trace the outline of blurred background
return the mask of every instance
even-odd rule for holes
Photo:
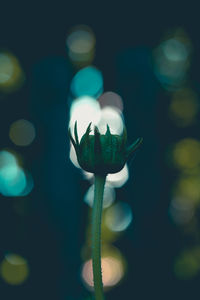
[[[102,268],[106,299],[195,299],[199,292],[200,268],[200,226],[199,222],[200,204],[200,103],[199,70],[200,58],[199,21],[194,6],[167,2],[159,6],[140,2],[130,6],[125,3],[103,2],[89,4],[72,1],[64,5],[59,3],[16,5],[9,3],[1,5],[0,66],[0,126],[1,130],[0,149],[0,294],[2,299],[33,299],[86,300],[92,299],[91,244],[91,214],[93,186],[93,175],[80,169],[67,134],[69,125],[73,131],[74,121],[78,119],[78,134],[80,139],[90,121],[99,126],[101,132],[105,133],[106,123],[110,125],[112,133],[120,134],[126,124],[129,143],[141,136],[145,139],[141,148],[121,172],[108,176],[105,191],[102,230]]]

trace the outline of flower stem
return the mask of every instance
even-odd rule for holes
[[[102,300],[104,299],[103,290],[102,275],[101,270],[101,218],[102,214],[103,198],[104,188],[106,177],[107,176],[102,176],[95,174],[95,179],[94,200],[92,216],[92,256],[93,274],[94,286],[95,300]]]

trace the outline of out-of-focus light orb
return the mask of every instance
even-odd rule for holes
[[[115,134],[120,135],[123,133],[124,125],[123,118],[119,111],[112,107],[106,107],[101,110],[101,116],[100,120],[98,124],[98,128],[101,134],[105,134],[105,133],[107,129],[107,125],[109,125],[111,134]]]
[[[76,74],[73,78],[71,84],[71,92],[74,98],[80,97],[83,96],[90,96],[96,98],[97,98],[102,94],[103,90],[103,77],[101,72],[96,68],[92,66],[89,66],[82,69],[76,73]]]
[[[171,217],[175,224],[182,225],[189,223],[192,219],[194,216],[194,205],[188,200],[190,199],[180,198],[176,197],[178,198],[173,198],[170,204],[169,209],[169,213]]]
[[[105,212],[105,222],[108,228],[113,231],[117,231],[117,232],[126,230],[131,223],[133,218],[131,207],[127,203],[119,202],[108,208]]]
[[[102,241],[103,245],[105,243],[112,243],[119,239],[119,238],[122,233],[121,231],[113,231],[109,229],[105,221],[105,214],[106,210],[107,209],[103,210],[102,219],[102,224],[101,228],[102,232]]]
[[[14,66],[13,66],[11,58],[5,53],[0,53],[0,84],[3,84],[7,82],[12,76],[14,72]]]
[[[11,152],[5,150],[1,150],[3,151],[0,151],[0,191],[3,195],[6,190],[7,183],[9,184],[10,180],[12,182],[13,179],[15,179],[18,173],[18,166],[16,158]]]
[[[175,38],[171,38],[162,43],[161,46],[163,50],[163,52],[167,59],[173,61],[182,61],[186,60],[189,54],[186,46],[181,42],[177,39]]]
[[[20,196],[23,191],[25,190],[27,183],[26,176],[23,170],[18,164],[16,159],[14,155],[7,151],[3,150],[4,151],[0,151],[0,193],[5,196]]]
[[[176,31],[165,39],[154,51],[154,65],[155,73],[159,81],[160,81],[164,88],[171,90],[178,88],[185,80],[190,63],[191,44],[189,40],[184,31],[181,29]]]
[[[85,179],[88,180],[93,181],[94,180],[94,176],[93,173],[85,172],[87,171],[82,170],[82,173]]]
[[[91,51],[91,50],[94,46],[95,42],[95,38],[94,35],[89,27],[84,25],[82,26],[77,27],[79,26],[73,28],[70,34],[68,35],[66,43],[71,52],[75,53],[76,54],[85,54]]]
[[[187,139],[183,139],[176,143],[173,149],[172,155],[173,159],[173,162],[176,167],[183,170],[191,169],[200,166],[200,142],[197,140],[190,138],[185,138]]]
[[[1,276],[6,283],[13,285],[20,285],[24,283],[28,277],[29,275],[29,269],[28,264],[26,259],[19,255],[15,254],[7,254],[4,259],[1,263],[0,268],[0,272]]]
[[[169,60],[169,59],[164,53],[162,45],[161,47],[157,49],[155,56],[155,73],[158,79],[165,88],[169,89],[173,87],[177,87],[181,84],[182,84],[185,78],[188,65],[186,61],[178,60]],[[178,57],[178,52],[177,55]]]
[[[79,140],[85,132],[90,122],[92,122],[92,126],[93,126],[99,122],[101,116],[101,112],[99,103],[93,98],[88,96],[84,96],[74,100],[71,106],[70,113],[70,121],[69,125],[71,130],[72,135],[74,136],[74,127],[76,120],[77,122],[77,128],[78,134]]]
[[[16,57],[12,54],[8,52],[4,51],[0,51],[0,91],[7,93],[13,92],[19,89],[22,85],[24,81],[25,77],[20,65]]]
[[[121,97],[116,93],[110,91],[102,94],[98,100],[100,104],[101,108],[108,107],[106,106],[112,107],[122,112],[123,110],[123,102]]]
[[[172,98],[171,105],[170,103],[169,110],[169,114],[171,118],[177,126],[181,127],[185,127],[189,125],[194,123],[196,120],[197,115],[199,111],[200,104],[196,94],[193,90],[186,88],[185,88],[175,92]]]
[[[74,148],[71,144],[70,148],[70,152],[69,156],[71,161],[75,167],[80,168],[80,166],[78,162],[76,153]]]
[[[198,247],[193,248],[195,249],[186,250],[182,252],[175,262],[174,269],[175,274],[179,279],[186,280],[191,279],[197,275],[199,273],[200,269],[200,248]]]
[[[16,166],[17,162],[16,157],[10,152],[6,150],[1,150],[0,153],[0,170],[5,166],[9,165],[13,165],[15,164]]]
[[[109,229],[105,221],[105,219],[106,213],[105,215],[106,210],[107,209],[103,210],[102,221],[102,228],[101,226],[102,232],[102,244],[104,244],[109,243],[109,244],[114,242],[118,240],[120,237],[122,233],[121,231],[113,231]]]
[[[107,208],[112,205],[112,204],[115,200],[115,192],[114,188],[111,187],[107,185],[105,185],[104,192],[103,204],[103,208]],[[84,198],[85,203],[86,203],[91,207],[93,206],[94,196],[94,185],[92,185],[88,190]]]
[[[73,63],[79,66],[83,66],[89,64],[93,61],[95,52],[95,47],[96,41],[95,36],[91,28],[85,25],[80,25],[72,28],[67,38],[66,43],[69,57]]]
[[[5,196],[20,196],[21,194],[24,190],[26,186],[26,177],[23,170],[19,167],[13,166],[7,166],[0,170],[0,189],[1,193]]]
[[[124,276],[125,272],[125,262],[122,256],[119,251],[114,250],[114,252],[103,253],[103,248],[102,251],[102,257],[101,261],[102,265],[102,277],[103,285],[105,290],[117,285]],[[86,286],[89,290],[93,290],[93,279],[92,264],[92,260],[89,260],[84,263],[82,270],[82,277],[83,281],[86,285]]]
[[[112,174],[108,174],[107,179],[106,177],[107,183],[108,184],[116,188],[122,187],[128,180],[129,178],[129,173],[127,164],[125,164],[124,168],[120,171],[116,173]]]
[[[175,182],[173,189],[173,193],[175,196],[177,198],[186,200],[195,206],[198,206],[200,202],[200,173],[196,175],[182,176]]]
[[[20,146],[26,146],[30,145],[33,141],[35,137],[35,130],[34,125],[30,122],[26,120],[22,119],[16,121],[11,124],[9,132],[9,136],[12,142],[17,145]]]

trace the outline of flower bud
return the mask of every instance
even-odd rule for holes
[[[131,146],[127,147],[126,145],[127,139],[126,128],[124,127],[122,135],[117,135],[111,134],[109,126],[107,124],[107,130],[105,134],[100,134],[98,129],[95,125],[94,134],[90,134],[91,130],[91,122],[89,125],[85,133],[82,137],[79,144],[77,129],[77,121],[74,128],[74,133],[75,139],[73,139],[69,128],[69,133],[70,139],[75,149],[77,157],[78,162],[81,168],[88,172],[100,175],[106,175],[109,173],[115,173],[120,171],[124,166],[127,161],[136,149],[138,148],[142,141],[142,138],[138,138]]]

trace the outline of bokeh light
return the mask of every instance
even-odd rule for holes
[[[107,179],[107,183],[112,186],[117,188],[121,187],[128,181],[129,177],[129,173],[127,164],[125,164],[124,168],[120,171],[116,173],[112,174],[108,174]]]
[[[77,126],[78,134],[79,140],[85,132],[90,122],[92,122],[92,126],[93,126],[99,122],[101,115],[100,106],[98,102],[93,98],[88,96],[84,96],[77,99],[72,103],[70,111],[70,121],[69,126],[71,129],[72,135],[74,135],[74,127],[76,120],[77,122]]]
[[[1,150],[0,153],[0,169],[7,165],[13,165],[15,164],[16,166],[17,162],[16,157],[10,152],[6,150]]]
[[[182,225],[186,224],[190,222],[194,216],[194,214],[195,212],[193,203],[188,199],[186,198],[180,198],[176,197],[178,198],[173,198],[170,204],[169,209],[169,213],[171,217],[175,224]]]
[[[24,73],[21,67],[19,62],[15,56],[9,52],[4,51],[0,51],[0,91],[7,93],[13,92],[19,89],[22,85],[25,79]]]
[[[186,201],[186,199],[193,205],[195,206],[199,204],[200,202],[200,173],[196,175],[182,176],[177,179],[177,180],[174,184],[173,189],[173,193],[176,198],[183,199]]]
[[[117,231],[117,232],[126,230],[131,223],[133,218],[131,207],[130,208],[129,204],[121,202],[119,202],[109,207],[105,212],[105,223],[109,229],[113,231]]]
[[[177,126],[181,127],[185,127],[192,124],[196,121],[197,115],[199,111],[199,100],[195,92],[191,89],[188,88],[184,88],[179,90],[174,93],[169,107],[169,114],[171,118]]]
[[[174,269],[175,274],[177,278],[184,280],[192,279],[194,277],[199,273],[200,269],[200,249],[198,246],[191,249],[189,249],[182,252],[176,260],[175,262]]]
[[[116,93],[109,91],[110,92],[106,92],[101,95],[98,100],[100,104],[101,108],[108,107],[106,106],[112,107],[122,112],[123,110],[123,102],[121,97]]]
[[[103,90],[103,77],[101,72],[96,68],[92,66],[89,66],[82,69],[76,73],[71,82],[71,92],[73,97],[76,98],[83,96],[90,96],[96,98],[97,98],[102,94]]]
[[[0,172],[0,189],[1,193],[5,196],[20,196],[26,186],[26,179],[25,175],[23,171],[20,167],[14,165],[12,166],[7,166],[1,169]]]
[[[30,145],[33,141],[35,137],[35,130],[34,125],[30,122],[26,120],[22,119],[16,121],[11,124],[9,132],[9,136],[13,143],[19,146],[26,146]]]
[[[163,50],[163,52],[167,59],[171,61],[184,61],[187,59],[189,52],[188,54],[187,48],[179,39],[175,38],[171,38],[162,43],[161,46]]]
[[[101,116],[100,120],[98,124],[98,128],[101,134],[105,134],[105,133],[107,129],[107,125],[109,125],[111,134],[116,134],[121,135],[123,131],[124,127],[123,117],[122,116],[119,111],[112,107],[106,107],[101,110]]]
[[[181,29],[177,29],[174,33],[165,38],[162,42],[154,51],[154,65],[155,73],[158,79],[161,83],[166,89],[173,89],[179,87],[183,83],[186,78],[187,73],[190,63],[191,44],[185,32]]]
[[[172,151],[172,156],[174,165],[179,169],[186,171],[196,167],[200,166],[200,142],[197,140],[190,138],[185,138],[187,139],[183,139],[176,143]]]
[[[69,157],[71,161],[76,168],[81,168],[78,162],[76,153],[74,148],[75,147],[70,144],[70,150]]]
[[[124,232],[122,231],[113,231],[110,229],[108,227],[105,221],[106,214],[106,210],[107,210],[108,209],[103,210],[102,221],[102,242],[103,244],[108,243],[112,243],[119,239],[121,235]]]
[[[106,208],[112,205],[112,204],[115,200],[115,192],[114,188],[111,187],[106,184],[104,190],[103,207],[104,208]],[[94,196],[94,185],[92,185],[88,190],[84,198],[85,203],[86,203],[91,207],[93,206]]]
[[[24,192],[26,196],[26,193],[27,195],[26,189],[30,190],[27,186],[27,179],[24,171],[18,164],[17,160],[14,155],[10,152],[5,150],[1,150],[3,151],[0,151],[0,193],[5,196],[22,196]]]
[[[94,177],[93,173],[90,173],[86,171],[82,170],[82,173],[84,177],[86,180],[90,180],[92,183],[94,181]]]
[[[85,25],[74,26],[70,31],[70,32],[67,37],[66,44],[68,52],[69,57],[73,63],[79,66],[83,66],[89,64],[93,61],[95,53],[95,45],[96,41],[95,36],[91,28]]]
[[[27,279],[29,275],[29,267],[26,259],[21,256],[17,254],[7,254],[4,259],[1,263],[0,268],[0,273],[3,280],[9,284],[14,285],[20,285],[24,283]]]
[[[109,246],[109,248],[106,247],[102,249],[102,260],[101,258],[102,266],[102,278],[105,291],[106,290],[118,284],[124,276],[125,275],[126,265],[125,261],[118,249],[114,247]],[[93,261],[89,260],[83,264],[82,271],[82,277],[83,281],[88,289],[91,290],[93,289],[93,279],[92,266],[92,262]]]

